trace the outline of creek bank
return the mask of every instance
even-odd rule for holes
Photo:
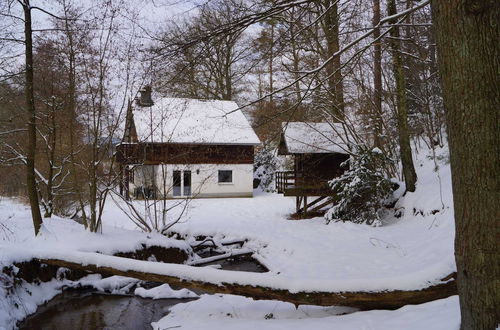
[[[92,287],[86,286],[67,288],[63,292],[39,307],[36,312],[18,323],[19,329],[72,329],[76,328],[89,330],[108,329],[148,329],[152,322],[156,322],[167,314],[169,309],[177,304],[192,301],[198,298],[166,298],[154,299],[142,298],[132,293],[139,287],[152,290],[163,283],[138,281],[133,285],[129,285],[126,290],[119,294],[99,291]],[[268,270],[257,262],[246,257],[221,260],[220,268],[228,270],[239,271],[264,272]],[[205,294],[203,290],[191,290],[198,294]],[[172,290],[181,288],[172,286]]]
[[[157,321],[167,313],[169,308],[179,303],[194,300],[193,295],[188,295],[184,298],[167,298],[153,299],[143,298],[133,293],[138,288],[150,289],[159,287],[162,283],[133,280],[129,283],[123,278],[117,280],[124,288],[115,288],[108,283],[115,281],[114,277],[102,274],[101,284],[92,286],[89,277],[98,276],[89,271],[74,269],[46,264],[37,259],[33,259],[28,261],[18,262],[2,269],[4,275],[11,279],[13,287],[22,287],[24,283],[42,288],[46,282],[50,282],[56,279],[61,284],[58,289],[61,293],[37,307],[36,311],[16,324],[21,329],[65,329],[77,327],[88,329],[129,329],[148,328],[152,322]],[[200,249],[196,255],[191,251],[186,251],[175,247],[147,246],[143,244],[140,250],[113,253],[114,256],[149,261],[155,261],[181,264],[197,258],[204,258],[208,255],[217,255],[223,253],[213,246],[208,250]],[[244,255],[212,262],[204,266],[236,271],[266,272],[267,268],[262,265],[250,256]],[[206,293],[201,290],[192,290],[197,294]],[[103,285],[106,280],[107,284]]]

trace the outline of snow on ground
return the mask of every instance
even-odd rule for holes
[[[112,276],[104,278],[99,274],[91,274],[77,281],[72,282],[73,287],[76,285],[92,287],[100,292],[104,292],[114,294],[125,294],[129,292],[130,288],[138,284],[140,281],[136,279],[127,277],[119,276]]]
[[[10,278],[2,273],[3,267],[9,266],[15,261],[19,262],[31,259],[34,253],[51,251],[62,252],[72,255],[78,252],[100,252],[106,254],[133,251],[150,246],[174,247],[189,250],[186,242],[170,239],[158,234],[151,233],[147,234],[136,231],[104,226],[102,234],[94,234],[84,230],[83,226],[71,220],[60,218],[55,216],[50,219],[44,219],[44,228],[42,234],[38,237],[34,237],[33,226],[30,211],[28,207],[12,199],[0,198],[0,330],[9,329],[14,327],[15,322],[36,311],[37,306],[49,300],[62,291],[63,287],[82,285],[92,286],[98,290],[114,293],[126,292],[129,287],[138,280],[117,276],[101,279],[100,275],[93,275],[76,282],[64,280],[54,280],[40,285],[24,283],[14,288]]]
[[[244,297],[228,295],[203,295],[199,300],[176,305],[171,309],[169,314],[157,322],[152,323],[154,330],[171,329],[178,327],[194,330],[209,330],[213,329],[222,330],[284,329],[291,330],[307,329],[324,330],[351,330],[356,329],[385,330],[389,329],[414,330],[458,330],[460,325],[458,297],[454,296],[420,305],[409,305],[394,311],[378,310],[339,315],[348,311],[335,307],[300,306],[297,310],[292,304],[274,301],[256,301]]]
[[[35,238],[29,207],[21,204],[11,199],[2,199],[0,203],[0,264],[7,264],[13,261],[22,261],[17,254],[12,252],[19,248],[20,251],[27,248],[34,251],[52,250],[69,252],[73,251],[90,252],[99,252],[105,254],[113,254],[117,252],[127,252],[141,249],[145,246],[177,247],[186,250],[190,249],[186,242],[167,238],[162,235],[154,233],[145,234],[136,230],[127,230],[104,225],[102,234],[88,232],[79,224],[74,221],[55,216],[44,220],[42,234]]]
[[[183,222],[175,225],[172,230],[189,236],[204,235],[213,235],[219,238],[250,240],[245,246],[254,250],[256,258],[275,274],[285,275],[289,280],[333,281],[342,282],[344,288],[355,287],[360,290],[395,289],[412,289],[426,287],[456,270],[453,253],[454,227],[449,165],[441,164],[439,175],[434,171],[434,163],[422,155],[416,163],[419,180],[416,193],[409,193],[395,206],[402,215],[398,220],[391,215],[385,219],[386,226],[374,227],[349,223],[331,223],[326,226],[323,218],[299,221],[286,220],[287,215],[294,212],[295,199],[271,193],[256,192],[254,198],[222,199],[205,199],[193,200]],[[104,222],[119,227],[134,228],[132,223],[123,216],[118,208],[110,204],[104,216]]]
[[[195,235],[213,235],[216,240],[248,239],[245,247],[255,251],[254,256],[271,271],[267,274],[235,274],[228,277],[258,282],[264,279],[279,286],[291,287],[297,290],[307,288],[359,290],[406,289],[422,288],[435,283],[456,269],[453,254],[454,226],[449,165],[441,164],[438,172],[434,171],[434,163],[422,156],[416,163],[419,179],[416,193],[408,193],[396,205],[400,218],[388,215],[382,228],[348,223],[331,223],[327,226],[322,218],[299,221],[287,220],[287,216],[294,211],[295,199],[256,191],[254,198],[193,200],[181,223],[174,225],[173,230],[192,239]],[[457,298],[451,298],[417,306],[408,306],[396,311],[359,312],[342,316],[332,316],[316,307],[302,307],[297,311],[291,310],[289,304],[278,302],[256,302],[246,298],[230,296],[203,296],[200,300],[174,308],[173,312],[159,323],[163,326],[179,324],[188,329],[205,328],[209,325],[241,329],[261,326],[267,329],[332,328],[408,329],[412,328],[449,329],[457,328],[459,312]],[[86,258],[89,253],[97,251],[108,254],[154,245],[186,247],[185,243],[154,234],[140,233],[115,204],[110,199],[103,218],[103,234],[92,234],[84,231],[82,226],[72,221],[55,217],[44,221],[44,232],[35,239],[28,207],[9,199],[1,199],[0,204],[0,267],[37,255],[42,256],[56,251],[61,255]],[[37,289],[40,293],[30,298],[25,294],[19,297],[25,303],[24,312],[13,316],[17,319],[34,311],[35,306],[59,292],[61,284],[53,284],[40,285],[49,289]],[[241,318],[230,312],[233,317],[206,317],[218,313],[231,305],[238,310]],[[197,269],[198,276],[218,277],[217,270],[206,267]],[[0,328],[12,320],[12,315],[2,314],[0,308]],[[182,265],[162,265],[181,270],[189,274],[194,272]],[[10,304],[3,297],[6,289],[0,285],[0,304]],[[138,291],[153,298],[161,293]],[[134,267],[150,266],[135,260]],[[180,312],[182,308],[193,311],[193,315]],[[204,311],[199,310],[203,304],[207,305]],[[263,316],[254,310],[267,313]],[[103,287],[111,284],[101,283]]]
[[[189,290],[184,288],[179,290],[175,290],[171,288],[168,284],[163,284],[161,285],[150,289],[146,289],[141,287],[135,289],[134,294],[140,296],[144,298],[160,299],[169,298],[195,298],[199,296],[193,292]]]

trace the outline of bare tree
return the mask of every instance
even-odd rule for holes
[[[69,131],[65,129],[67,122],[74,120],[64,111],[66,104],[66,93],[67,87],[64,63],[60,57],[58,46],[52,41],[42,39],[37,43],[35,65],[35,92],[39,121],[37,129],[40,145],[37,151],[37,186],[41,204],[44,210],[44,217],[51,217],[55,210],[64,213],[69,200],[68,196],[72,195],[66,182],[69,176],[69,153],[65,141],[67,140]]]
[[[389,43],[391,48],[394,74],[396,85],[397,114],[398,132],[400,154],[403,172],[407,191],[414,192],[416,188],[417,175],[415,171],[411,149],[408,122],[408,104],[406,92],[405,74],[404,74],[400,42],[399,26],[396,26],[391,29]],[[397,10],[395,0],[388,0],[388,17],[397,14]],[[398,21],[395,19],[390,22],[395,25]]]
[[[35,105],[34,91],[33,74],[33,51],[32,28],[32,23],[31,14],[32,8],[29,0],[24,0],[19,2],[23,9],[24,14],[25,58],[25,93],[26,107],[29,117],[27,124],[28,143],[26,155],[27,181],[27,188],[35,234],[37,236],[42,225],[42,220],[36,184],[35,164],[36,142],[36,121],[37,115]]]
[[[196,38],[204,34],[207,29],[212,29],[226,24],[231,21],[236,10],[233,3],[229,2],[209,3],[202,6],[198,15],[185,21],[182,25],[171,26],[167,32],[161,36],[161,43],[154,49],[157,56],[156,62],[161,61],[156,67],[162,74],[158,76],[157,83],[161,92],[180,97],[187,97],[232,100],[237,96],[239,89],[245,76],[254,65],[253,61],[249,60],[252,56],[251,44],[245,41],[243,30],[236,30],[226,34],[222,34],[207,40],[201,39],[199,42],[184,46],[186,39]]]
[[[106,1],[101,7],[84,10],[77,8],[68,0],[60,0],[62,12],[54,27],[59,33],[57,39],[64,59],[68,87],[65,100],[65,108],[69,114],[69,167],[71,174],[72,189],[80,218],[87,229],[93,232],[101,231],[102,216],[108,195],[118,182],[118,172],[115,167],[113,152],[122,113],[126,105],[125,101],[131,88],[132,83],[131,71],[136,68],[131,65],[134,59],[132,47],[136,36],[133,32],[128,39],[123,40],[118,32],[124,22],[120,19],[127,9],[124,2]],[[123,83],[124,88],[122,101],[112,93],[109,87],[112,79]]]

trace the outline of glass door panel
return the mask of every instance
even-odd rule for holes
[[[181,176],[181,171],[173,171],[173,196],[181,196],[181,183],[182,185]]]
[[[183,196],[191,196],[191,171],[183,171]]]

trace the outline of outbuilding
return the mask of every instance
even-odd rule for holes
[[[285,171],[276,173],[276,187],[278,192],[288,196],[295,196],[297,215],[306,216],[308,212],[314,212],[334,202],[334,193],[329,186],[328,181],[341,175],[347,169],[340,165],[349,159],[349,134],[341,123],[309,122],[288,122],[282,124],[282,129],[278,152],[279,155],[291,155],[294,160],[294,171]],[[308,197],[314,197],[308,201]]]

